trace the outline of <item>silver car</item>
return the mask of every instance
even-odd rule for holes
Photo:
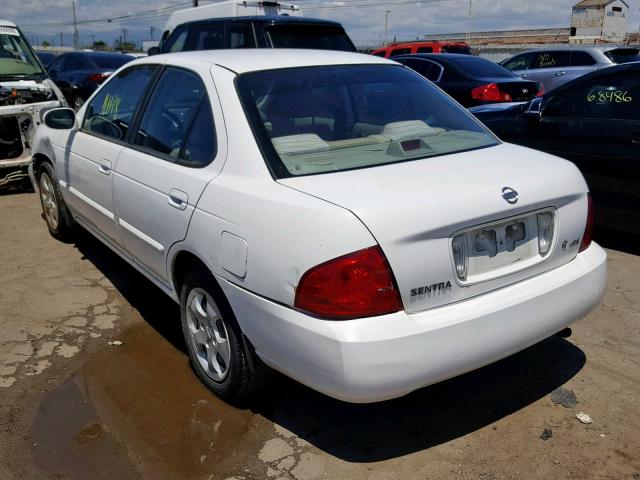
[[[526,79],[544,82],[545,91],[552,90],[569,81],[595,70],[617,64],[640,61],[639,48],[609,46],[605,47],[592,47],[570,47],[539,49],[528,51],[501,62],[502,66]]]

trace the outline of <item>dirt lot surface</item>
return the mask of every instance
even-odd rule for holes
[[[0,195],[0,479],[154,479],[297,479],[361,479],[376,480],[448,478],[473,479],[640,479],[640,257],[633,254],[634,244],[609,252],[610,279],[602,305],[587,318],[575,324],[571,338],[553,337],[502,362],[414,393],[402,399],[371,405],[349,405],[330,399],[281,377],[253,405],[241,410],[220,402],[197,381],[188,364],[180,334],[178,307],[118,257],[88,235],[80,235],[74,244],[63,244],[48,236],[35,193]],[[584,425],[575,416],[584,411],[593,421]]]

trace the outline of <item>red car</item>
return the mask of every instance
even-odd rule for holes
[[[463,42],[450,42],[428,41],[418,41],[414,42],[395,43],[379,49],[374,50],[371,54],[378,56],[387,58],[402,55],[420,53],[444,53],[471,54],[471,50],[467,44]]]

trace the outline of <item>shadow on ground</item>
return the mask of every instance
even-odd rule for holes
[[[504,360],[465,375],[420,390],[400,399],[370,405],[353,405],[334,400],[281,376],[276,379],[245,413],[253,412],[283,427],[335,457],[351,462],[374,462],[410,454],[460,437],[491,424],[544,397],[576,375],[585,363],[585,354],[570,342],[559,337],[552,337]],[[138,310],[148,324],[170,342],[170,348],[180,350],[182,359],[185,350],[179,323],[179,310],[175,303],[111,251],[88,235],[82,235],[76,244],[83,256],[100,269],[133,307]],[[176,381],[152,370],[168,368],[161,363],[141,359],[152,356],[147,334],[146,343],[138,347],[134,362],[145,362],[145,378],[160,378],[153,387],[156,395],[163,396],[163,390],[171,391],[171,395],[181,395],[168,382]],[[189,408],[145,413],[151,417],[184,416],[185,424],[191,421]],[[229,411],[229,407],[207,392],[200,392],[217,412]],[[180,378],[180,382],[198,383],[192,372],[188,371],[186,364],[176,375],[193,376]],[[136,370],[136,365],[129,365],[122,374]],[[136,345],[124,345],[133,352]],[[171,418],[172,422],[180,424],[180,419]],[[130,412],[123,412],[125,417],[131,418]],[[190,390],[184,386],[181,391]]]

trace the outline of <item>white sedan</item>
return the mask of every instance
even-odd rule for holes
[[[39,192],[48,228],[55,237],[69,237],[78,223],[119,254],[181,305],[181,319],[191,361],[200,379],[218,395],[232,402],[255,392],[274,369],[328,395],[351,402],[370,402],[393,398],[506,357],[557,332],[587,314],[599,303],[607,281],[606,254],[591,238],[592,224],[589,191],[579,171],[568,161],[501,142],[442,91],[407,68],[379,57],[337,52],[292,50],[196,51],[151,57],[128,63],[105,83],[76,115],[69,108],[49,111],[35,141],[32,181]]]

